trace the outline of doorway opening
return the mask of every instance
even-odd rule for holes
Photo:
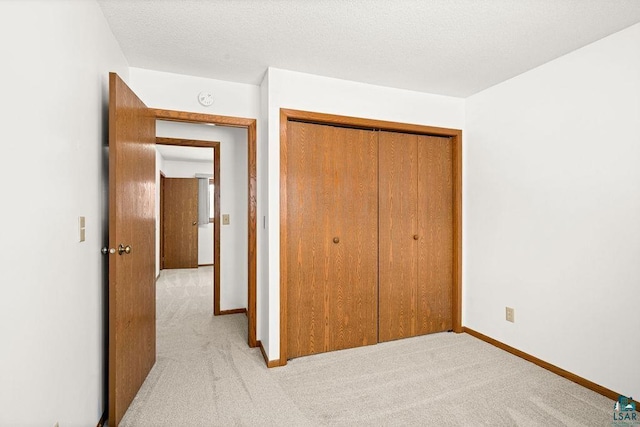
[[[197,190],[190,196],[199,207],[202,198],[199,178],[206,181],[206,191],[209,195],[206,212],[206,218],[201,218],[203,214],[198,206],[198,212],[186,218],[188,222],[193,220],[192,224],[185,224],[188,229],[190,225],[198,227],[196,238],[197,242],[195,254],[191,254],[192,259],[185,268],[213,266],[213,315],[227,314],[247,311],[245,309],[222,311],[220,307],[221,284],[220,206],[220,143],[216,141],[195,140],[160,137],[156,137],[156,146],[162,146],[164,150],[158,150],[167,162],[176,161],[182,163],[205,164],[204,168],[196,166],[180,176],[196,176],[187,180],[197,181]],[[166,203],[167,198],[174,197],[166,191],[168,181],[175,179],[179,180],[185,178],[170,178],[160,168],[160,210],[159,214],[160,246],[160,270],[176,265],[170,261],[167,265],[166,243],[171,243],[171,231],[167,225],[166,216],[173,215]],[[180,211],[173,214],[184,217],[184,203],[180,203],[177,207]],[[173,240],[184,240],[183,233],[178,233]],[[173,148],[169,156],[164,147],[169,147]],[[178,244],[181,252],[185,252],[182,247],[184,243]],[[211,235],[206,236],[209,227]],[[204,227],[204,236],[200,227]],[[210,163],[208,169],[205,163]],[[208,247],[203,248],[203,244]]]
[[[257,203],[256,120],[252,119],[204,114],[160,109],[151,109],[156,120],[200,124],[209,124],[219,126],[242,128],[247,130],[247,218],[247,296],[247,304],[246,311],[248,323],[248,346],[257,348],[256,329],[256,283],[257,261],[256,251],[257,219]],[[156,144],[183,145],[188,145],[195,141],[173,138],[156,138]],[[214,269],[219,271],[220,263],[218,259],[214,263]],[[219,274],[214,280],[216,286],[220,286]],[[214,314],[227,314],[218,307],[219,313],[215,313],[215,300],[214,303]],[[219,289],[215,289],[213,295],[220,295]],[[217,231],[214,223],[214,232],[219,235],[219,223]],[[216,254],[220,254],[220,247],[214,249]],[[219,213],[215,216],[219,222],[220,217]],[[211,140],[203,142],[211,145]],[[220,204],[216,204],[219,210]],[[219,188],[218,184],[215,188]]]

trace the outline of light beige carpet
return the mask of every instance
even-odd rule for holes
[[[122,421],[121,426],[303,426],[307,425],[374,426],[422,425],[427,426],[611,426],[613,401],[465,334],[442,333],[291,360],[286,367],[267,369],[259,350],[246,347],[246,317],[241,314],[212,317],[211,267],[194,270],[164,270],[158,283],[158,317],[157,362]]]

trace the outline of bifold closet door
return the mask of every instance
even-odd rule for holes
[[[418,182],[418,158],[417,135],[385,132],[380,132],[379,139],[379,282],[379,341],[382,342],[415,335],[415,330],[417,311],[417,273],[418,243],[416,239],[418,231],[417,212]]]
[[[286,223],[287,315],[287,358],[377,343],[377,312],[378,295],[377,252],[378,248],[377,143],[376,133],[371,131],[295,122],[289,122],[287,126],[286,171]]]
[[[379,150],[380,168],[379,173],[380,235],[379,269],[380,274],[379,329],[379,340],[386,341],[452,329],[453,232],[453,211],[452,146],[449,138],[387,132],[379,132]]]
[[[419,227],[418,272],[418,310],[416,330],[418,335],[452,330],[453,249],[453,146],[450,138],[423,136],[418,136],[418,223]]]

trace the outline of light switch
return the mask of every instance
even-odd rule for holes
[[[86,221],[84,216],[80,216],[78,221],[79,225],[79,242],[84,242],[85,240],[86,235],[85,226]]]
[[[222,217],[222,221],[223,225],[229,225],[230,223],[230,215],[228,214],[223,214]]]

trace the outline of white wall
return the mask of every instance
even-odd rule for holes
[[[257,123],[257,152],[258,190],[257,205],[258,209],[257,240],[257,316],[256,334],[265,349],[269,347],[268,325],[269,313],[269,294],[268,290],[269,258],[269,243],[268,230],[266,222],[266,215],[268,204],[268,173],[269,169],[268,140],[269,119],[268,102],[268,73],[265,74],[260,86],[260,110]]]
[[[259,111],[259,101],[260,95],[258,86],[135,68],[130,68],[130,85],[139,97],[150,107],[239,117],[256,118]],[[246,171],[246,139],[246,130],[232,128],[172,123],[179,129],[178,133],[172,133],[165,124],[158,126],[158,135],[199,139],[213,139],[221,142],[221,213],[231,214],[231,226],[221,226],[221,285],[243,283],[247,281],[243,275],[248,274],[246,256],[248,249],[239,245],[246,245],[247,239],[240,234],[243,230],[235,229],[231,232],[232,228],[242,224],[246,233],[246,207],[247,195],[246,173],[244,173],[245,184],[240,184],[240,170],[234,161],[239,162],[244,153],[244,167]],[[221,291],[221,310],[247,307],[245,286],[245,293]],[[212,92],[214,96],[214,104],[209,107],[204,107],[197,102],[197,94],[202,91]],[[242,200],[242,210],[234,204],[234,200]],[[258,219],[264,207],[258,203]],[[224,188],[231,188],[236,185],[235,190],[225,192]],[[227,140],[236,141],[229,145],[225,145]],[[258,272],[258,288],[260,285],[260,272]],[[258,183],[262,178],[258,169]],[[258,339],[260,339],[260,327],[258,327]],[[262,236],[258,235],[258,246]],[[226,260],[225,253],[232,258]],[[236,171],[237,177],[233,175],[232,171]],[[233,168],[225,168],[226,164]],[[245,258],[240,258],[242,252]]]
[[[248,260],[248,213],[247,208],[248,192],[247,129],[158,121],[157,126],[157,136],[215,141],[220,141],[220,213],[230,215],[230,225],[220,225],[221,287],[220,304],[222,310],[227,310],[247,307]],[[165,175],[189,177],[196,173],[211,173],[213,165],[209,164],[205,170],[194,172],[192,162],[164,161]]]
[[[185,161],[163,160],[162,170],[166,178],[195,178],[195,174],[204,174],[213,175],[214,166],[213,161],[208,162],[196,161]],[[214,260],[214,230],[213,223],[210,223],[202,225],[198,225],[198,265],[204,265],[213,264]],[[213,148],[199,148],[199,150],[204,150],[209,151],[212,159],[213,159]],[[156,213],[159,218],[159,209]],[[159,239],[157,247],[159,251]]]
[[[280,108],[286,108],[375,119],[461,129],[464,125],[464,114],[465,103],[462,99],[377,86],[272,68],[268,69],[268,135],[263,132],[261,138],[268,138],[268,212],[267,216],[269,265],[268,278],[268,301],[269,311],[268,328],[263,331],[262,339],[269,358],[274,360],[279,358],[280,298],[279,243],[280,223],[279,215],[280,185],[280,137],[279,132]],[[264,140],[259,143],[264,146]]]
[[[220,136],[220,175],[220,197],[221,215],[229,214],[230,224],[226,225],[221,222],[221,293],[220,304],[221,310],[227,310],[241,308],[247,308],[248,260],[248,161],[247,129],[227,128],[235,137],[232,141]],[[233,288],[235,292],[226,292]]]
[[[473,96],[467,99],[467,124],[464,142],[464,325],[620,393],[640,396],[640,371],[632,367],[634,361],[640,360],[640,348],[635,337],[640,326],[640,110],[640,28],[638,24]],[[515,308],[515,324],[504,321],[505,305]]]
[[[0,164],[3,204],[0,216],[3,224],[0,251],[2,281],[0,295],[0,426],[53,426],[57,421],[63,427],[96,425],[106,405],[105,348],[106,340],[106,259],[99,250],[107,240],[106,154],[107,130],[108,72],[115,71],[126,80],[129,68],[95,1],[0,1],[0,29],[2,68],[0,111],[4,144]],[[78,218],[86,216],[86,242],[78,242]]]
[[[136,93],[149,107],[221,115],[251,118],[256,118],[259,111],[259,87],[255,85],[236,83],[212,79],[169,73],[130,67],[130,79],[131,87]],[[197,95],[202,91],[207,91],[212,93],[214,97],[214,103],[208,107],[201,106],[197,100]]]

